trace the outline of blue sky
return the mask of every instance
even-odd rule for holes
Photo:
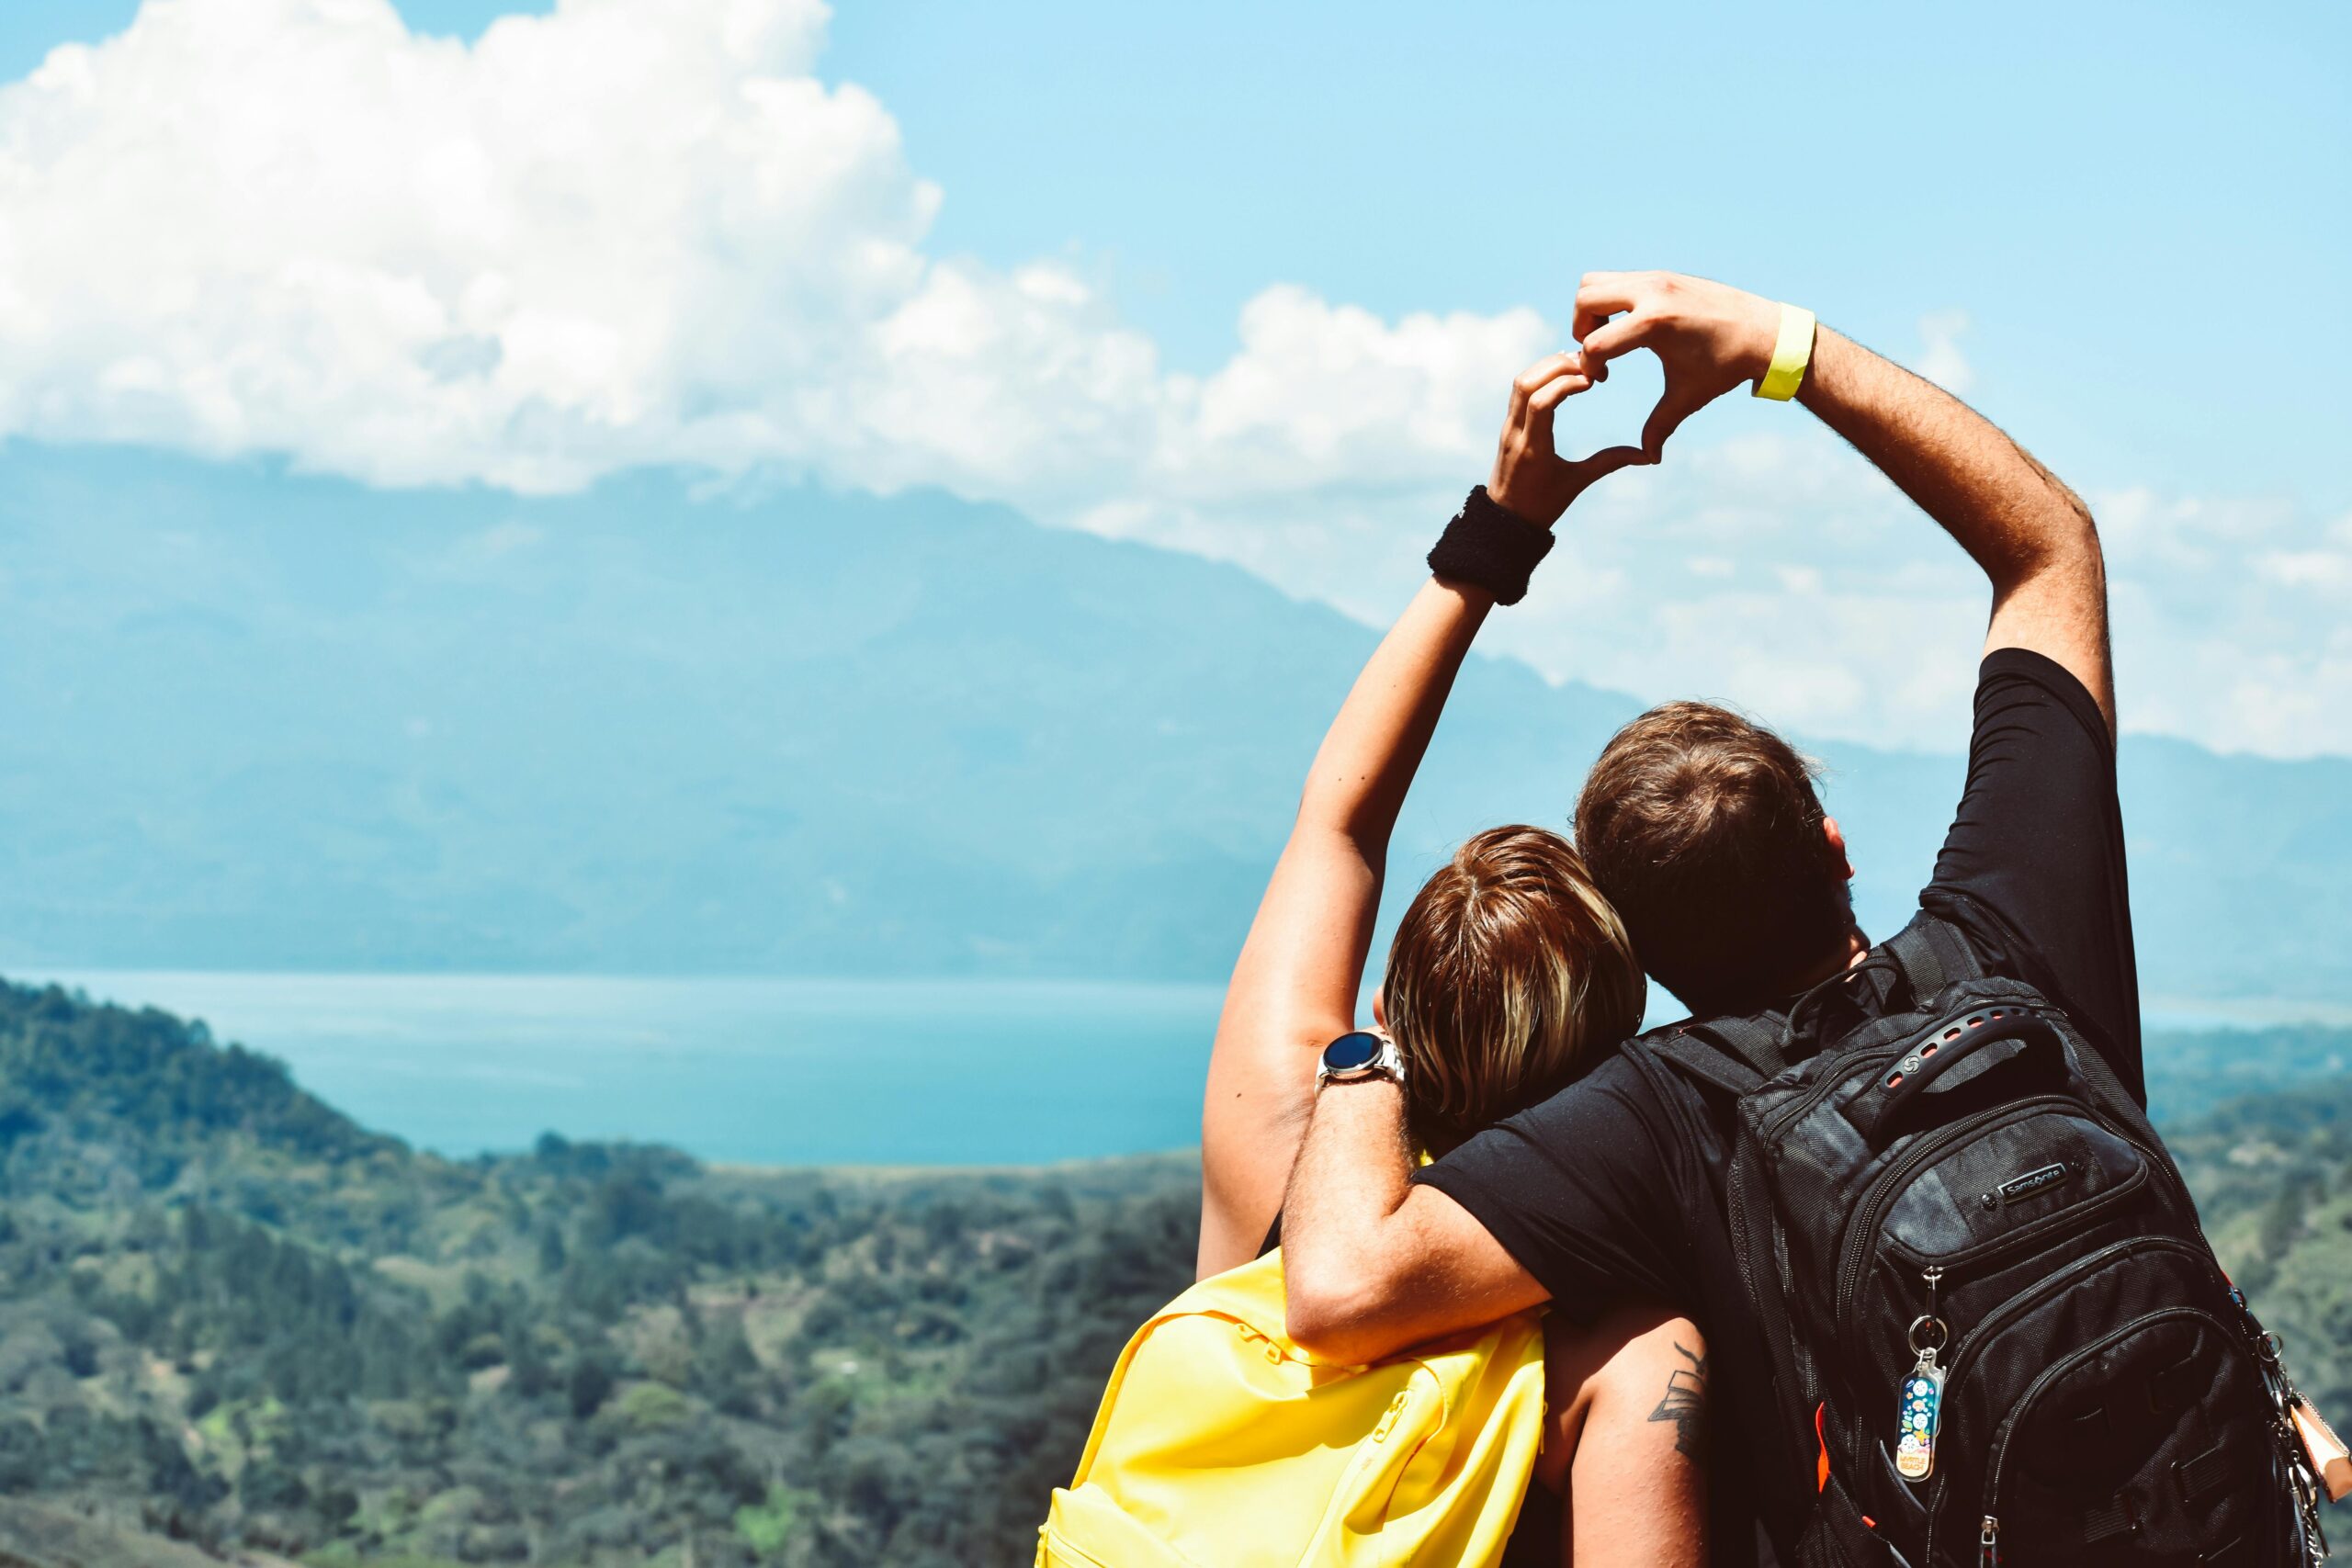
[[[2352,334],[2352,7],[1992,4],[1973,6],[1194,5],[1172,7],[896,2],[840,8],[829,66],[876,88],[899,116],[919,164],[948,190],[937,240],[1002,263],[1058,247],[1104,254],[1128,312],[1200,368],[1228,351],[1234,303],[1275,277],[1383,311],[1554,303],[1585,267],[1669,265],[1809,299],[1866,340],[1900,347],[1922,310],[1965,308],[1984,395],[2042,441],[2154,483],[2311,486],[2328,506],[2352,497],[2352,477],[2324,438],[2345,425],[2339,365]],[[2267,325],[2243,310],[2277,288],[2287,317]],[[2219,333],[2210,367],[2183,364]]]
[[[2292,486],[2326,511],[2352,504],[2342,371],[2352,345],[2352,9],[2339,5],[1986,4],[1959,11],[1878,5],[1598,6],[1557,4],[1103,6],[1088,0],[851,0],[836,6],[821,74],[872,87],[902,126],[914,164],[946,189],[935,244],[1007,267],[1049,253],[1079,257],[1181,366],[1206,372],[1231,351],[1238,305],[1277,278],[1384,312],[1555,303],[1587,267],[1668,265],[1810,299],[1863,340],[1901,351],[1923,311],[1965,309],[1980,399],[2040,443],[2125,481],[2255,492]],[[130,0],[19,0],[0,22],[0,73],[17,76],[54,43],[117,31],[138,8]],[[405,0],[399,9],[417,30],[473,36],[502,14],[553,8],[463,0]]]
[[[2260,750],[2352,750],[2352,728],[2321,720],[2352,694],[2352,650],[2336,624],[2352,573],[2352,7],[1981,4],[1965,9],[1863,6],[842,4],[822,28],[786,0],[763,53],[682,69],[662,93],[578,67],[557,33],[515,51],[563,61],[592,118],[600,109],[660,131],[747,79],[804,80],[829,95],[820,119],[753,121],[745,138],[630,169],[628,144],[582,157],[616,166],[571,195],[593,218],[549,230],[580,256],[578,284],[542,256],[401,235],[447,223],[430,181],[482,166],[531,171],[470,192],[491,215],[544,185],[550,145],[435,141],[440,122],[424,98],[385,96],[381,141],[351,133],[354,161],[419,149],[409,188],[365,211],[337,196],[335,237],[304,277],[372,298],[413,275],[454,325],[401,352],[460,386],[476,358],[529,390],[397,406],[346,395],[399,336],[392,305],[281,321],[282,276],[253,308],[314,344],[322,330],[364,344],[320,387],[268,407],[240,346],[271,329],[213,322],[231,367],[59,333],[16,432],[39,439],[152,440],[220,455],[277,451],[378,483],[594,483],[615,465],[681,463],[885,490],[937,482],[1044,518],[1233,558],[1295,592],[1375,619],[1410,580],[1416,538],[1477,477],[1488,367],[1557,339],[1576,275],[1589,266],[1662,265],[1713,275],[1814,305],[1826,319],[1950,382],[2090,493],[2110,522],[2125,649],[2127,721]],[[1818,729],[1928,745],[1946,731],[1965,690],[1906,683],[1875,668],[1896,627],[1961,642],[1978,611],[1955,561],[1785,411],[1726,403],[1692,426],[1669,472],[1598,499],[1571,581],[1498,642],[1548,672],[1639,688],[1702,682]],[[154,0],[182,16],[173,49],[124,57],[76,110],[95,127],[176,70],[234,96],[250,50],[189,48],[241,17],[298,31],[299,0]],[[0,17],[0,81],[23,78],[53,45],[119,31],[138,8],[120,0],[19,0]],[[744,231],[723,192],[705,207],[653,199],[660,184],[722,183],[753,145],[775,157],[746,181],[813,183]],[[242,148],[316,138],[321,110],[256,81]],[[190,299],[231,297],[267,254],[189,243]],[[726,230],[675,274],[672,303],[602,342],[599,318],[635,308],[644,269]],[[415,31],[476,39],[502,7],[442,0],[402,6]],[[876,368],[871,344],[832,339],[869,309],[876,341],[905,344],[913,364]],[[681,39],[712,31],[720,7],[681,0],[661,14]],[[280,211],[334,164],[277,169]],[[1593,410],[1593,443],[1638,421],[1636,399]],[[132,220],[43,224],[96,243]],[[193,209],[181,226],[251,231],[243,217]],[[81,164],[48,169],[47,200],[68,201]],[[321,230],[289,220],[281,251],[306,256]],[[119,328],[175,338],[170,315]]]
[[[873,87],[903,128],[912,162],[946,189],[934,242],[1006,267],[1044,254],[1078,257],[1182,367],[1206,371],[1231,350],[1238,305],[1274,279],[1383,312],[1556,304],[1587,266],[1666,265],[1809,299],[1863,339],[1899,350],[1922,311],[1965,309],[1980,397],[2041,443],[2126,481],[2252,491],[2292,486],[2324,511],[2352,504],[2342,366],[2352,350],[2352,13],[2341,5],[1986,4],[1959,11],[1878,5],[1595,6],[1551,4],[1104,6],[1087,0],[852,0],[836,7],[821,74]],[[18,0],[0,14],[0,77],[20,76],[54,43],[107,37],[136,13],[135,0]],[[514,6],[472,0],[404,0],[399,9],[417,30],[471,36]]]

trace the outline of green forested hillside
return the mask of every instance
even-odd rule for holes
[[[2287,1361],[2299,1384],[2341,1430],[2352,1422],[2352,1077],[2322,1080],[2307,1091],[2239,1100],[2168,1132],[2167,1138],[2195,1190],[2210,1236],[2233,1279],[2248,1292],[2266,1325],[2285,1338]],[[2352,1499],[2337,1514],[2336,1538],[2352,1529]]]
[[[1185,1159],[975,1176],[779,1174],[715,1171],[661,1149],[543,1143],[528,1156],[452,1164],[366,1133],[294,1088],[281,1068],[164,1014],[88,1007],[61,993],[6,988],[0,1004],[0,1493],[36,1495],[205,1546],[253,1546],[312,1561],[963,1564],[1023,1560],[1047,1490],[1067,1473],[1108,1365],[1129,1327],[1189,1277],[1197,1170]]]
[[[279,1066],[164,1014],[94,1007],[60,992],[0,987],[0,1563],[182,1564],[194,1559],[153,1542],[330,1564],[962,1565],[1025,1562],[1047,1491],[1069,1472],[1108,1365],[1132,1325],[1189,1278],[1198,1170],[1184,1157],[977,1174],[759,1172],[707,1168],[660,1148],[542,1143],[528,1155],[451,1163],[367,1132],[300,1091]],[[2175,1130],[2219,1244],[2327,1409],[2352,1411],[2352,1078],[2290,1097],[2241,1101]]]

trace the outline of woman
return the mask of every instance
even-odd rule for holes
[[[1351,1029],[1393,826],[1458,669],[1496,596],[1496,573],[1484,564],[1425,584],[1362,672],[1317,755],[1295,821],[1229,983],[1210,1065],[1204,1115],[1204,1201],[1198,1268],[1203,1278],[1244,1263],[1267,1246],[1312,1100],[1321,1048]],[[1374,1015],[1403,1056],[1409,1120],[1417,1139],[1434,1156],[1487,1123],[1545,1098],[1638,1026],[1644,982],[1623,928],[1566,840],[1538,829],[1513,826],[1476,836],[1417,895],[1397,927]],[[1545,1325],[1548,1425],[1537,1480],[1560,1504],[1530,1493],[1508,1562],[1700,1564],[1704,1557],[1694,1389],[1704,1375],[1704,1347],[1692,1323],[1660,1311],[1634,1311],[1585,1326],[1553,1316]],[[1527,528],[1503,553],[1540,557],[1547,530],[1586,488],[1643,455],[1620,446],[1572,463],[1555,455],[1552,423],[1560,402],[1589,386],[1578,355],[1556,354],[1518,378],[1486,497],[1520,521],[1485,516],[1487,528]]]

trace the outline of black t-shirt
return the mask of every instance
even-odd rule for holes
[[[1618,1052],[1553,1098],[1477,1135],[1416,1177],[1463,1204],[1549,1292],[1556,1310],[1581,1324],[1628,1300],[1658,1303],[1692,1316],[1708,1337],[1715,1421],[1709,1466],[1712,1557],[1723,1568],[1754,1560],[1758,1477],[1778,1473],[1766,1434],[1744,1432],[1734,1413],[1769,1408],[1765,1350],[1738,1284],[1721,1201],[1731,1132],[1727,1105],[1652,1059]],[[2003,649],[1982,663],[1965,794],[1920,905],[1965,932],[1988,972],[2029,981],[2063,1007],[2144,1102],[2138,998],[2113,744],[2098,705],[2078,680],[2041,654]],[[1881,981],[1872,996],[1883,1005],[1892,986]]]

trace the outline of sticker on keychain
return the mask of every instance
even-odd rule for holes
[[[1894,1462],[1899,1473],[1909,1482],[1925,1481],[1932,1472],[1945,1371],[1936,1364],[1934,1350],[1924,1351],[1917,1365],[1902,1383],[1899,1404],[1899,1430]]]

